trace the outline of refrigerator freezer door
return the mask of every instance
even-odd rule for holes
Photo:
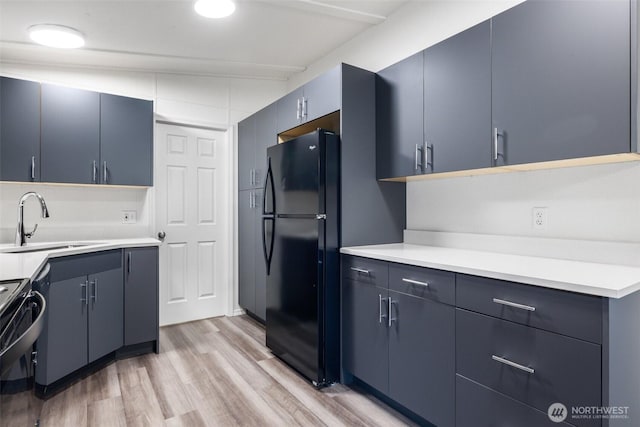
[[[273,146],[267,150],[272,175],[273,193],[268,187],[265,197],[264,212],[289,215],[324,213],[324,201],[320,196],[322,174],[320,170],[321,146],[321,140],[318,131],[298,137],[294,140]]]
[[[267,278],[267,312],[266,316],[267,338],[267,345],[275,354],[312,381],[322,380],[319,370],[320,356],[319,351],[319,326],[318,299],[319,291],[322,287],[322,270],[319,266],[322,262],[323,250],[319,246],[323,240],[320,235],[322,222],[315,219],[295,218],[279,218],[275,220],[277,231],[274,235],[274,244],[270,274]]]

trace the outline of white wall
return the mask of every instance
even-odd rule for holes
[[[74,87],[90,90],[153,100],[157,119],[226,129],[286,93],[286,81],[271,80],[182,75],[72,68],[0,63],[0,75]],[[95,239],[115,237],[135,237],[156,235],[153,229],[153,189],[129,189],[30,184],[21,185],[0,183],[0,243],[12,242],[16,224],[16,206],[21,195],[27,191],[38,191],[45,197],[51,212],[51,219],[38,220],[38,209],[35,203],[29,203],[26,210],[28,228],[36,221],[41,225],[32,241]],[[137,210],[138,221],[136,225],[121,224],[121,210]]]
[[[640,242],[640,171],[640,163],[627,163],[589,166],[561,169],[532,171],[470,177],[462,177],[407,183],[407,229],[523,236],[551,238]],[[547,207],[548,220],[547,229],[533,229],[532,207]]]
[[[360,34],[316,62],[308,66],[304,72],[295,75],[289,80],[288,87],[291,90],[303,84],[316,76],[342,62],[376,72],[453,35],[485,20],[525,0],[421,0],[410,0],[407,4],[398,9],[382,23]]]

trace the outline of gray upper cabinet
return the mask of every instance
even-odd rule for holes
[[[498,159],[496,164],[515,164],[630,152],[630,6],[627,0],[599,0],[587,2],[530,0],[492,18],[492,104],[493,126],[497,131]]]
[[[425,171],[435,173],[488,167],[492,166],[490,145],[491,135],[491,32],[490,20],[475,26],[429,48],[424,51],[424,139],[425,143],[424,154]]]
[[[238,182],[239,190],[244,190],[263,187],[266,174],[266,166],[267,158],[266,151],[268,147],[277,143],[276,127],[277,119],[277,108],[275,103],[264,108],[253,115],[238,123]]]
[[[42,181],[47,182],[91,184],[98,182],[98,173],[100,157],[100,94],[95,92],[43,84],[41,88],[42,93],[41,114],[41,152],[42,158],[41,173]]]
[[[341,109],[341,87],[342,65],[335,67],[299,88],[298,88],[277,101],[277,132],[280,133],[295,127],[308,121],[316,119]]]
[[[133,345],[158,340],[158,247],[150,247],[146,248],[138,248],[124,249],[124,263],[125,267],[124,278],[124,345]]]
[[[34,82],[4,77],[0,77],[0,181],[14,181],[27,182],[40,180],[40,84]]]
[[[423,83],[424,67],[423,51],[397,63],[379,72],[376,78],[376,162],[376,177],[380,179],[414,175],[425,173],[423,127]]]
[[[153,102],[149,101],[107,94],[100,94],[100,175],[98,181],[103,184],[153,186]]]
[[[255,116],[251,116],[238,123],[238,189],[243,190],[250,189],[255,187],[254,180],[255,156]]]
[[[277,104],[277,134],[295,127],[302,123],[302,108],[303,88],[301,87],[278,99]]]

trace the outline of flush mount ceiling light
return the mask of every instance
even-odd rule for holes
[[[84,36],[78,31],[69,27],[53,24],[40,24],[31,26],[28,30],[30,38],[35,42],[44,46],[69,49],[82,47],[85,43]]]
[[[200,15],[209,18],[223,18],[228,16],[232,14],[235,10],[235,3],[231,0],[198,0],[194,6],[195,11]]]

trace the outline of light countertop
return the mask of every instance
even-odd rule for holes
[[[54,242],[30,244],[20,249],[35,250],[29,252],[13,253],[6,252],[18,249],[11,244],[0,244],[0,281],[29,278],[34,279],[36,275],[46,263],[50,259],[58,257],[131,247],[159,246],[161,242],[153,238],[134,238],[132,239],[120,239],[93,241],[80,241]]]
[[[341,253],[346,254],[467,274],[581,293],[612,298],[621,298],[640,289],[640,267],[557,259],[453,248],[398,243],[394,244],[348,247],[342,248]]]

